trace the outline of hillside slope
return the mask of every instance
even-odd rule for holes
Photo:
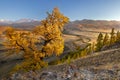
[[[26,73],[17,73],[12,75],[11,79],[14,80],[32,80],[30,79],[35,80],[120,80],[120,48],[116,48],[118,49],[112,49],[99,52],[93,54],[82,58],[77,60],[72,61],[70,64],[66,63],[59,65],[54,66],[50,66],[39,71],[34,71],[36,72],[31,71]]]

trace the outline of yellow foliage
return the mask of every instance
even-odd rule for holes
[[[60,13],[58,8],[54,8],[53,12],[50,14],[51,13],[47,13],[48,15],[48,17],[44,20],[41,21],[41,25],[36,27],[33,32],[38,35],[39,35],[42,40],[43,38],[43,44],[44,42],[42,50],[46,55],[47,56],[49,56],[53,54],[59,55],[63,52],[64,46],[64,41],[62,37],[62,31],[64,24],[68,22],[70,20],[62,14]]]
[[[16,30],[10,27],[5,31],[5,33],[7,40],[5,42],[5,46],[9,48],[10,48],[13,53],[23,53],[23,56],[25,61],[22,63],[20,68],[18,69],[34,70],[40,68],[42,68],[45,64],[46,66],[46,62],[43,61],[43,58],[47,56],[50,56],[54,54],[59,55],[63,52],[64,46],[64,41],[62,37],[62,32],[64,24],[68,22],[69,20],[69,19],[59,12],[58,8],[54,8],[54,9],[51,14],[47,12],[48,16],[46,19],[42,20],[40,25],[36,27],[33,31],[29,32],[25,32],[15,31]]]
[[[20,70],[25,71],[34,70],[32,71],[40,69],[44,67],[47,67],[48,65],[48,63],[40,60],[39,62],[35,62],[37,61],[33,59],[28,59],[26,60],[20,64],[16,65],[17,66],[13,69],[12,73],[13,71],[13,73]]]

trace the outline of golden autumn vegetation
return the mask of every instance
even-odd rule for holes
[[[58,55],[62,54],[64,47],[64,41],[62,37],[62,31],[65,24],[66,23],[69,21],[69,18],[60,13],[58,8],[54,8],[54,9],[51,14],[47,12],[47,16],[48,15],[46,19],[42,20],[39,26],[35,27],[36,28],[32,30],[34,31],[26,32],[19,32],[14,29],[15,28],[10,27],[4,32],[6,36],[6,42],[5,40],[4,45],[10,49],[9,52],[9,54],[22,54],[24,59],[22,63],[16,66],[14,70],[24,70],[26,71],[39,69],[44,67],[47,66],[47,62],[46,62],[43,60],[44,58],[49,56],[54,55],[58,56]]]

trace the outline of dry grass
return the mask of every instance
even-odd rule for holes
[[[22,55],[18,55],[16,54],[8,56],[6,52],[2,52],[1,54],[0,52],[0,78],[8,74],[9,74],[9,73],[15,65],[20,63],[21,61],[22,60],[18,60],[16,59],[20,59]]]
[[[63,37],[65,41],[65,42],[74,41],[79,39],[79,37],[74,35],[69,35],[65,34],[64,36],[63,34]]]
[[[112,69],[118,67],[116,68],[120,69],[120,48],[116,49],[113,49],[100,52],[95,53],[91,55],[89,55],[85,57],[75,60],[71,61],[71,64],[75,64],[76,65],[80,68],[89,68],[104,69]],[[55,72],[60,71],[61,71],[69,64],[64,63],[62,64],[57,65],[53,66],[50,66],[47,68],[42,69],[41,71],[54,71],[52,72],[57,71]]]
[[[96,53],[94,53],[94,54],[81,59],[75,61],[74,63],[78,65],[80,67],[88,67],[92,66],[90,67],[94,66],[92,67],[103,68],[107,68],[105,69],[109,68],[113,68],[114,66],[118,66],[119,70],[120,68],[119,64],[120,65],[119,61],[120,63],[120,48],[117,49],[113,49],[100,52]]]

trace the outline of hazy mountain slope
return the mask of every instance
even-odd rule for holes
[[[38,21],[35,21],[31,22],[25,22],[17,23],[13,23],[9,26],[12,26],[16,28],[26,29],[29,30],[34,28],[35,26],[40,25],[40,22]]]
[[[91,31],[100,32],[98,31],[106,32],[107,30],[111,30],[111,28],[120,29],[120,21],[113,21],[99,20],[89,20],[86,19],[82,20],[78,20],[68,23],[65,27],[65,31],[70,32],[71,30],[84,31]]]

